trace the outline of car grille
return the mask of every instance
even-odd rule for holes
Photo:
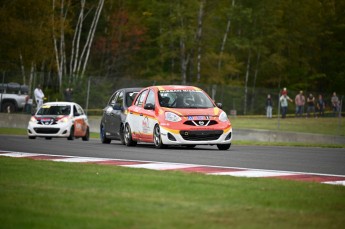
[[[35,132],[39,134],[55,134],[59,132],[60,128],[34,128]]]
[[[202,141],[213,140],[217,140],[223,133],[223,131],[221,130],[213,130],[211,131],[180,131],[180,134],[184,140],[195,141]]]
[[[38,120],[37,124],[42,125],[56,125],[57,123],[57,121],[53,118],[49,119],[44,119]]]
[[[184,122],[185,125],[194,126],[207,126],[216,125],[218,122],[214,120],[189,120]]]

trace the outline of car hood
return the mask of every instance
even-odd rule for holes
[[[179,109],[167,108],[163,108],[164,111],[168,111],[173,112],[183,117],[192,116],[218,116],[221,114],[222,110],[217,107],[212,107],[214,108],[190,109]]]

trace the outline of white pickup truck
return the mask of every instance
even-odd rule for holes
[[[25,105],[29,102],[28,99],[29,99],[28,94],[28,86],[24,85],[21,85],[17,83],[10,83],[6,84],[0,84],[0,104],[1,112],[11,113],[22,110],[24,111]]]

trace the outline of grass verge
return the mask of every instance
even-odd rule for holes
[[[141,169],[133,169],[115,166],[105,166],[90,164],[78,164],[0,157],[0,212],[0,219],[2,228],[151,228],[289,228],[342,228],[345,223],[345,187],[339,186],[272,179],[252,178],[241,178],[195,174],[189,174],[181,172],[163,172]]]
[[[345,136],[345,130],[343,120],[343,118],[305,118],[297,118],[291,117],[283,119],[279,119],[275,118],[271,119],[268,119],[262,116],[238,116],[234,118],[229,117],[234,128],[243,129],[262,129],[267,130],[287,132],[310,133],[317,134],[332,135]]]

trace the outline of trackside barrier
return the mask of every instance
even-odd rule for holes
[[[253,141],[268,142],[293,142],[310,143],[333,144],[345,144],[345,137],[341,136],[326,135],[314,134],[302,133],[288,132],[284,132],[264,130],[244,129],[233,129],[233,140]],[[22,128],[26,129],[31,116],[26,114],[12,114],[0,113],[0,128]],[[90,131],[92,132],[99,133],[99,126],[101,118],[100,116],[92,116],[89,117]]]

